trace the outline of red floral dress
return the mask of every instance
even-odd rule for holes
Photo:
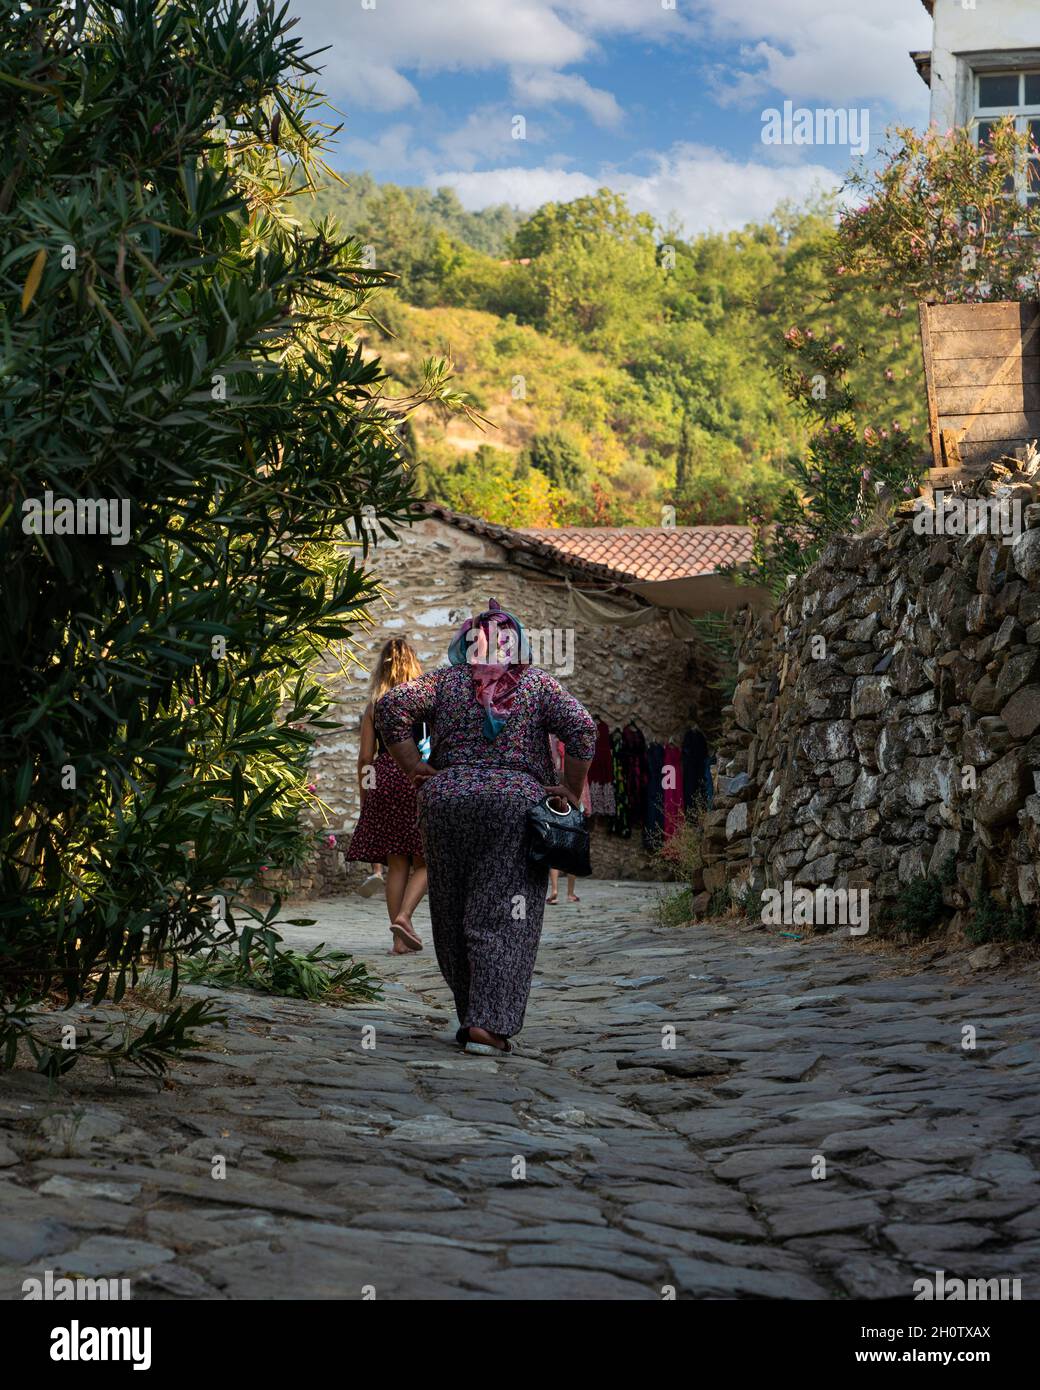
[[[377,730],[377,755],[372,764],[372,785],[364,793],[359,819],[346,852],[347,861],[387,864],[391,855],[422,855],[422,845],[418,822],[418,808],[416,791],[410,779],[399,768],[386,748]]]

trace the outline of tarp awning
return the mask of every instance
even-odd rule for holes
[[[757,615],[773,607],[773,599],[768,590],[755,586],[733,584],[732,580],[715,573],[661,581],[631,582],[624,586],[650,605],[629,609],[582,592],[571,585],[567,585],[571,615],[590,625],[635,628],[663,618],[667,620],[674,636],[681,639],[697,639],[703,636],[693,623],[693,619],[706,614],[733,611],[750,605]]]
[[[699,616],[715,612],[729,612],[750,606],[757,615],[774,608],[774,599],[768,589],[755,585],[738,584],[726,576],[715,573],[701,575],[654,581],[628,583],[626,587],[650,604],[692,616]]]

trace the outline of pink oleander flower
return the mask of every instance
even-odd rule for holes
[[[336,836],[331,833],[327,838],[326,842],[328,846],[335,847],[337,843]]]

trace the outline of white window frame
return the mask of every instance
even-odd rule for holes
[[[1040,78],[1040,65],[1029,64],[1025,66],[974,70],[971,75],[972,105],[971,127],[978,144],[980,123],[994,121],[1009,115],[1015,116],[1015,128],[1020,133],[1027,131],[1031,121],[1035,124],[1037,133],[1034,142],[1040,147],[1040,102],[1026,106],[1025,101],[1025,87],[1027,75]],[[981,105],[980,84],[982,79],[1013,76],[1018,78],[1019,101],[1013,106],[985,107]],[[1030,189],[1027,179],[1027,169],[1023,168],[1016,175],[1016,192],[1022,202],[1040,203],[1040,154],[1030,160],[1037,170],[1039,176]]]

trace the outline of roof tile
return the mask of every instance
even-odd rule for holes
[[[664,580],[713,573],[723,564],[740,564],[750,559],[753,541],[751,529],[739,525],[632,528],[546,528],[514,529],[455,512],[445,506],[427,501],[416,504],[418,511],[487,538],[511,549],[520,549],[595,578],[616,582]]]

